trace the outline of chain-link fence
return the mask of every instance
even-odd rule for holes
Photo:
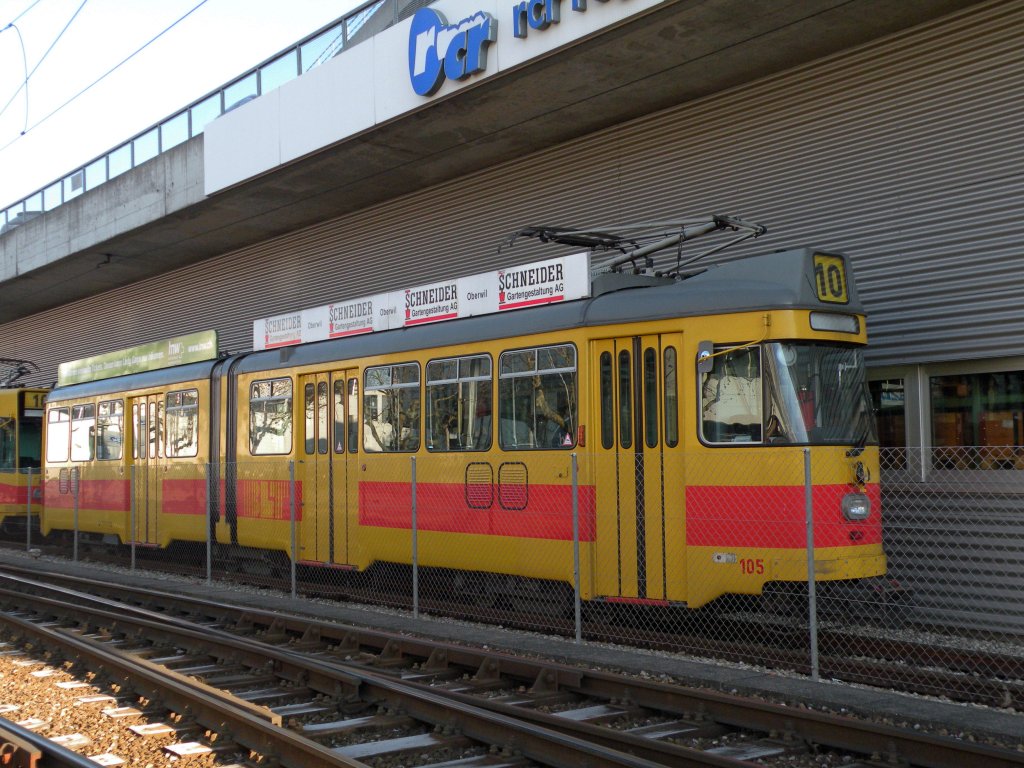
[[[977,634],[1004,633],[1016,636],[1024,635],[1024,476],[1020,448],[980,446],[895,449],[882,451],[882,483],[887,555],[891,574],[914,596],[911,617],[917,623],[941,631],[959,631]]]
[[[1016,644],[1024,628],[1024,527],[1020,521],[1024,484],[1015,462],[974,449],[751,449],[692,453],[640,450],[626,455],[553,451],[524,453],[521,461],[493,461],[485,454],[315,456],[300,462],[268,461],[205,465],[174,463],[119,469],[47,470],[42,527],[28,526],[27,545],[58,545],[70,558],[117,558],[134,567],[171,569],[209,580],[233,580],[290,590],[292,594],[335,598],[584,638],[638,644],[843,678],[842,658],[897,658],[910,641],[932,638],[943,647],[972,648],[982,641]]]

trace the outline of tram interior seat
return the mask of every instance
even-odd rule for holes
[[[490,413],[488,410],[485,415],[481,415],[476,418],[473,430],[473,447],[478,450],[489,449],[491,442],[491,420]]]
[[[505,448],[532,448],[536,447],[535,437],[533,432],[526,423],[517,420],[502,418],[500,421],[500,430],[501,446]]]

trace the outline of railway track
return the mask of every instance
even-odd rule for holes
[[[947,636],[945,642],[904,638],[885,627],[849,626],[837,621],[825,621],[818,632],[819,673],[823,678],[873,686],[881,686],[919,695],[940,696],[955,701],[1024,711],[1024,654],[987,650]],[[594,642],[627,643],[635,647],[686,653],[731,662],[753,664],[811,675],[807,622],[768,621],[763,614],[722,612],[700,620],[689,614],[678,615],[673,627],[657,628],[666,622],[654,615],[628,616],[628,612],[642,609],[619,606],[606,616],[591,616],[586,625],[586,637]],[[538,628],[535,616],[510,609],[483,610],[425,598],[420,607],[425,612],[468,620],[496,623],[509,628],[531,630]],[[346,589],[338,595],[325,588],[323,596],[410,608],[411,602],[384,598],[378,591]],[[545,621],[543,630],[571,637],[574,631],[572,620],[549,617]],[[273,589],[289,589],[287,582],[265,576],[249,576],[250,582]],[[196,576],[195,570],[163,560],[156,566],[162,571]],[[123,563],[123,557],[110,562]],[[920,636],[928,637],[923,627]]]
[[[631,766],[744,765],[797,760],[826,751],[845,756],[847,766],[871,758],[912,766],[1024,765],[1024,753],[842,717],[503,654],[165,594],[75,581],[75,590],[8,573],[0,578],[3,619],[22,634],[104,670],[137,696],[229,734],[230,739],[285,766],[385,764],[400,754],[405,765],[468,766],[587,765]],[[120,595],[121,601],[89,594],[95,590]]]
[[[96,768],[97,762],[46,738],[29,729],[8,721],[3,721],[0,725],[0,764],[17,768],[25,766],[45,768]]]

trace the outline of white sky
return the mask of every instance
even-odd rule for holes
[[[84,0],[0,0],[0,211],[104,153],[313,32],[337,20],[362,3],[358,0]],[[200,7],[121,67],[52,116],[47,116],[202,2]],[[27,106],[23,86],[26,62],[29,74]],[[68,21],[72,21],[58,41],[53,45]]]

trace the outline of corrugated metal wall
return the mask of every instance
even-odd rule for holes
[[[1024,354],[1024,281],[1018,276],[1024,220],[1018,213],[1024,181],[1024,2],[992,3],[796,70],[639,120],[493,169],[190,267],[0,327],[0,355],[34,358],[51,381],[58,362],[206,328],[217,328],[223,350],[249,349],[252,319],[454,274],[468,274],[552,254],[524,244],[498,255],[495,248],[503,235],[525,224],[595,225],[686,217],[713,212],[736,213],[769,226],[770,234],[730,255],[808,243],[852,254],[863,300],[870,311],[871,362],[877,365]]]

